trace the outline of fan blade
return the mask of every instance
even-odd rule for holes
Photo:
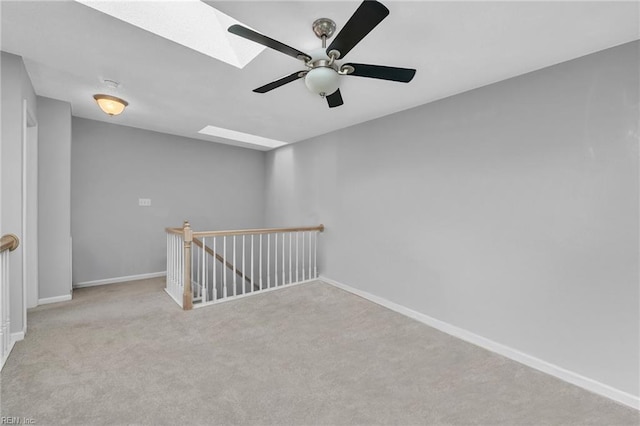
[[[253,92],[260,93],[265,93],[272,90],[303,77],[306,73],[306,71],[298,71],[274,81],[258,88],[254,89]]]
[[[342,65],[343,68],[349,66],[355,70],[347,75],[373,78],[407,83],[411,81],[416,73],[415,69],[400,68],[367,64],[350,63]]]
[[[307,61],[312,58],[307,54],[273,39],[258,33],[250,29],[240,25],[234,24],[228,28],[228,32],[260,44],[295,58]]]
[[[376,1],[365,0],[357,9],[326,50],[328,55],[331,50],[336,50],[340,52],[340,59],[343,59],[351,49],[355,46],[372,30],[389,14],[389,10],[383,5]]]
[[[333,94],[326,96],[327,101],[330,108],[338,107],[339,106],[343,105],[343,100],[341,96],[340,89],[337,89]]]

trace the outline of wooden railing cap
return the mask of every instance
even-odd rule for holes
[[[242,230],[203,231],[194,231],[190,226],[189,222],[185,220],[182,228],[168,227],[164,229],[167,233],[187,236],[198,237],[229,236],[239,235],[266,234],[292,232],[296,232],[315,231],[324,232],[325,226],[321,224],[317,226],[303,227],[277,228],[246,229]]]
[[[277,233],[296,232],[315,231],[324,232],[324,225],[318,225],[320,226],[301,227],[279,228],[246,229],[242,230],[209,231],[193,231],[193,237],[203,237],[224,236],[260,234],[270,234]]]
[[[0,238],[0,252],[4,252],[6,250],[13,251],[18,247],[20,242],[18,237],[16,235],[12,234],[6,234]]]

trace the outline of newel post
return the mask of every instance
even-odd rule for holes
[[[183,227],[184,253],[184,280],[183,303],[183,310],[191,310],[193,305],[192,302],[191,273],[191,246],[193,237],[191,228],[189,222],[185,220]]]

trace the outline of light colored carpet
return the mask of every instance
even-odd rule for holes
[[[1,415],[32,418],[38,425],[144,424],[149,425],[207,424],[348,425],[357,424],[422,425],[638,425],[640,413],[459,340],[324,283],[311,283],[188,312],[181,311],[163,291],[163,278],[75,290],[74,301],[39,307],[29,312],[29,331],[25,340],[17,344],[1,375]]]

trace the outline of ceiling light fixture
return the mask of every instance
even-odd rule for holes
[[[313,28],[315,35],[322,39],[322,47],[311,52],[311,59],[306,63],[311,69],[305,73],[305,84],[310,91],[323,97],[330,95],[337,91],[339,87],[339,73],[337,64],[335,62],[339,55],[333,55],[329,57],[326,52],[326,40],[332,36],[336,28],[335,22],[327,18],[319,18],[313,24]]]
[[[127,105],[128,107],[128,102],[120,98],[114,96],[103,94],[97,94],[93,96],[101,110],[107,114],[113,116],[121,114],[124,110]]]
[[[335,69],[325,66],[319,66],[312,69],[306,74],[305,83],[308,89],[313,93],[324,97],[333,93],[339,88],[339,74]]]

